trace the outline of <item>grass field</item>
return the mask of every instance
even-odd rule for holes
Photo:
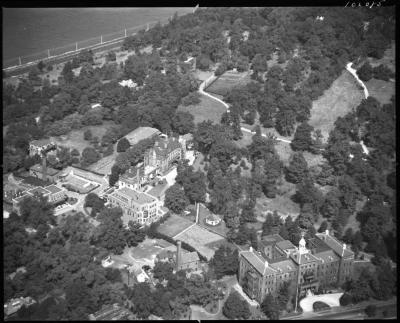
[[[191,105],[186,107],[182,105],[178,106],[178,111],[183,111],[191,113],[194,117],[195,124],[201,123],[203,121],[210,120],[214,123],[219,124],[221,119],[222,114],[226,111],[224,105],[213,99],[204,95],[200,96],[201,102],[196,105]]]
[[[239,73],[240,72],[227,71],[208,87],[204,90],[212,94],[216,94],[224,96],[230,90],[234,87],[247,84],[250,80],[250,74],[248,71]]]
[[[68,147],[72,149],[77,149],[81,153],[84,148],[91,146],[90,142],[83,139],[83,133],[88,129],[90,129],[93,137],[97,136],[101,141],[101,138],[105,133],[109,127],[110,127],[116,124],[112,121],[104,121],[102,125],[94,126],[88,126],[81,128],[83,129],[75,130],[71,131],[68,135],[66,135],[67,139],[64,140],[60,137],[50,137],[51,140],[55,141],[57,145],[64,146]]]
[[[199,220],[198,224],[203,227],[207,229],[215,232],[220,234],[224,236],[226,236],[226,234],[229,230],[226,226],[224,221],[223,220],[216,226],[213,227],[206,224],[205,220],[208,216],[212,214],[207,208],[201,205],[199,207]],[[222,215],[217,215],[222,219],[223,217]]]
[[[180,216],[173,214],[172,214],[166,221],[159,226],[158,230],[159,232],[172,238],[185,229],[192,225],[194,222],[191,221]]]
[[[186,231],[176,236],[175,240],[176,239],[183,241],[191,246],[197,250],[197,251],[208,259],[212,258],[217,247],[219,241],[224,240],[221,236],[211,232],[203,228],[198,225],[195,225]],[[210,243],[212,246],[210,247]]]
[[[311,112],[311,117],[308,123],[316,129],[320,129],[324,137],[323,139],[326,143],[330,131],[334,128],[334,123],[339,116],[343,116],[357,107],[364,97],[363,92],[357,84],[353,76],[345,69],[340,76],[334,81],[329,89],[325,91],[323,95],[315,101],[313,102]]]
[[[369,92],[370,96],[375,97],[381,104],[385,104],[390,103],[390,100],[393,95],[395,95],[395,83],[393,82],[380,80],[372,78],[368,82],[364,82]]]

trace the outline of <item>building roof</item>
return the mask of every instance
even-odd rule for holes
[[[166,181],[165,183],[159,184],[150,190],[151,191],[146,192],[154,197],[159,198],[159,196],[160,196],[165,193],[165,192],[168,188],[168,184]]]
[[[35,188],[28,190],[28,193],[32,195],[39,194],[43,195],[47,195],[51,193],[50,191],[45,188],[41,187],[35,187]]]
[[[36,145],[34,146],[40,147],[51,144],[53,142],[49,139],[42,139],[38,140],[34,140],[29,143],[32,145]]]
[[[188,134],[185,134],[181,136],[183,140],[184,139],[185,141],[189,141],[193,140],[193,135],[190,133],[186,133]]]
[[[133,145],[144,139],[146,139],[152,137],[161,133],[158,129],[149,127],[140,127],[125,135],[125,138],[129,141],[131,145]]]
[[[200,260],[198,255],[197,252],[193,251],[195,252],[182,253],[181,256],[181,264],[184,264],[193,262],[198,261]]]
[[[60,171],[50,167],[46,167],[46,174],[52,176],[53,176],[60,172]],[[31,165],[30,170],[42,173],[42,165],[38,164],[36,164],[32,166]]]
[[[326,233],[317,233],[316,236],[327,244],[338,256],[342,257],[346,257],[354,255],[354,254],[355,253],[348,249],[343,249],[344,244],[340,242],[334,237],[333,236]]]
[[[276,269],[279,273],[286,273],[294,271],[297,269],[297,265],[293,260],[289,259],[285,259],[285,260],[280,261],[272,264],[271,266]]]
[[[30,194],[29,195],[26,191],[25,194],[21,196],[14,198],[13,197],[13,201],[18,203],[20,202],[27,197],[31,195]]]
[[[290,256],[293,260],[296,263],[301,265],[314,262],[318,262],[320,260],[310,253],[305,254],[301,254],[297,251],[290,253]]]
[[[262,256],[256,254],[252,251],[248,250],[250,251],[242,251],[240,254],[262,275],[264,275],[275,274],[276,272],[274,269],[269,266],[265,266],[265,261]]]
[[[61,189],[55,185],[50,185],[44,188],[52,193],[52,194],[57,193],[62,191],[62,189]]]
[[[145,193],[139,192],[126,187],[119,189],[113,193],[112,194],[114,197],[114,194],[119,193],[124,195],[130,199],[131,199],[136,203],[140,204],[144,204],[151,203],[156,201],[156,199],[149,195]]]
[[[144,168],[142,162],[141,164],[134,166],[130,167],[120,178],[127,179],[133,179],[137,180],[137,174],[139,170],[139,176],[144,176]]]
[[[314,254],[316,257],[321,259],[325,263],[335,262],[340,260],[340,257],[336,255],[336,253],[332,250],[328,250],[320,252]]]
[[[173,137],[169,137],[171,138],[164,138],[166,139],[161,138],[156,141],[153,147],[157,155],[164,156],[179,148],[181,148],[181,146],[177,138]]]
[[[107,306],[91,315],[94,319],[95,320],[118,320],[125,319],[129,317],[133,317],[133,313],[117,304],[115,304]]]
[[[284,241],[280,241],[276,243],[276,246],[282,250],[293,249],[297,248],[296,247],[296,246],[292,244],[293,243],[288,240],[282,240]]]

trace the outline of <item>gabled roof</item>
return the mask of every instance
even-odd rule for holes
[[[184,264],[193,262],[198,261],[200,260],[198,255],[197,252],[190,252],[186,253],[182,253],[181,256],[181,264]]]
[[[153,147],[157,155],[164,156],[179,148],[181,148],[181,146],[177,138],[173,137],[171,137],[165,139],[161,138],[156,141]]]
[[[335,262],[340,260],[340,257],[332,250],[329,250],[325,251],[313,254],[316,256],[316,257],[322,259],[324,263],[328,263]]]
[[[260,243],[265,246],[274,245],[279,242],[285,240],[278,234],[273,234],[271,235],[263,236],[261,239]]]
[[[309,263],[315,262],[319,262],[320,260],[310,253],[304,254],[300,254],[297,250],[296,252],[292,252],[290,255],[291,259],[296,263],[302,265]]]
[[[216,221],[220,221],[221,219],[216,215],[212,213],[206,217],[206,220],[215,222]]]
[[[336,239],[336,238],[331,235],[324,233],[317,233],[316,236],[327,244],[338,256],[343,257],[354,256],[354,252],[348,249],[343,249],[344,244],[343,244]]]
[[[134,201],[135,203],[140,204],[144,204],[151,203],[156,201],[156,199],[144,193],[133,190],[129,188],[124,187],[117,190],[113,193],[111,194],[112,196],[120,194],[125,196],[129,199]]]
[[[253,251],[243,251],[239,254],[242,256],[262,275],[267,275],[274,274],[277,272],[269,266],[265,266],[265,261],[262,256],[260,256],[256,255]]]
[[[297,265],[293,260],[289,259],[284,259],[286,260],[280,261],[272,264],[270,265],[280,273],[288,273],[296,270],[297,269]]]
[[[282,250],[293,249],[297,248],[288,240],[282,240],[284,241],[280,241],[276,243],[276,246]]]

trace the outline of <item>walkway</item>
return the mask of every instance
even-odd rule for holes
[[[365,98],[368,98],[369,94],[368,90],[364,83],[359,78],[356,72],[357,72],[354,68],[350,67],[354,64],[351,62],[349,62],[346,66],[346,68],[355,78],[359,84],[363,87]]]
[[[224,105],[228,112],[230,111],[229,108],[229,104],[228,104],[222,100],[204,91],[205,86],[208,85],[216,79],[217,78],[214,74],[200,84],[198,92],[203,95],[207,96],[215,100]],[[274,138],[279,141],[285,142],[287,143],[291,143],[291,141],[286,139],[277,137],[275,136]],[[256,132],[248,129],[244,127],[241,127],[241,130],[248,133],[255,134]],[[267,137],[267,135],[262,133],[261,135],[264,137]]]

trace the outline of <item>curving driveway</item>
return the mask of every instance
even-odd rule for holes
[[[358,72],[353,68],[352,67],[353,63],[351,62],[350,62],[346,65],[346,69],[352,74],[359,84],[363,87],[365,98],[368,98],[369,94],[368,90],[364,83],[359,78],[356,72]]]
[[[207,96],[215,100],[224,105],[228,112],[229,112],[229,104],[218,98],[213,96],[210,94],[204,91],[204,87],[209,84],[217,78],[214,74],[200,84],[198,92],[203,95]],[[241,130],[246,132],[248,133],[255,134],[256,132],[248,129],[244,127],[241,127]],[[288,143],[291,143],[291,141],[286,139],[277,137],[275,136],[276,140]],[[263,137],[267,137],[267,135],[263,133],[261,134]]]
[[[308,296],[302,299],[299,304],[303,310],[303,312],[313,312],[313,305],[316,301],[320,301],[325,303],[331,307],[335,307],[340,306],[339,298],[344,294],[342,293],[331,293],[333,294],[328,294],[316,295]]]

